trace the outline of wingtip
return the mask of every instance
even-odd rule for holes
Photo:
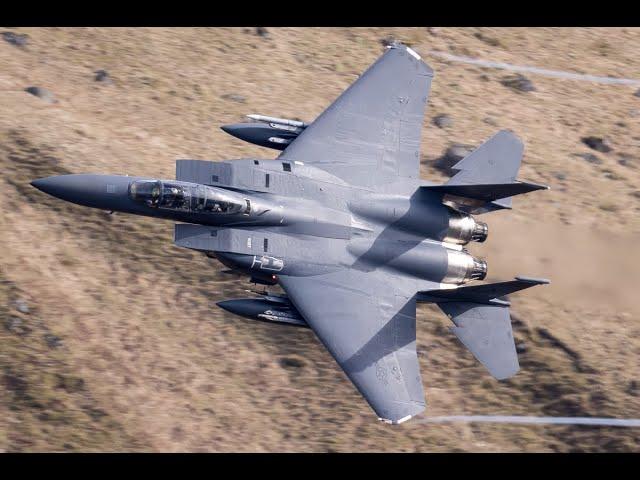
[[[504,381],[509,379],[515,376],[520,370],[519,364],[517,364],[516,367],[505,371],[495,372],[490,372],[490,373],[496,380],[500,381]]]
[[[392,49],[398,49],[406,51],[408,54],[414,58],[420,63],[424,65],[422,74],[428,76],[433,77],[434,73],[433,69],[427,64],[420,54],[410,47],[400,41],[395,41],[385,47],[387,50]]]
[[[378,417],[378,420],[384,423],[392,425],[398,425],[405,422],[409,420],[414,416],[412,415],[408,415],[398,420],[392,420],[380,417]]]
[[[516,276],[515,279],[521,281],[533,284],[550,284],[550,280],[548,279],[523,276]]]
[[[398,420],[397,420],[396,424],[400,424],[405,422],[411,419],[413,415],[408,415],[404,417]]]

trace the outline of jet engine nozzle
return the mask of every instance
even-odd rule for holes
[[[477,221],[476,222],[471,238],[472,241],[480,242],[481,243],[485,241],[488,236],[488,226],[485,222]]]
[[[486,223],[477,221],[471,216],[454,210],[450,210],[449,223],[449,227],[443,240],[445,242],[464,245],[471,241],[484,242],[488,235],[488,227]]]
[[[448,265],[446,274],[441,283],[462,284],[474,280],[483,280],[487,274],[487,265],[486,261],[475,257],[463,251],[447,250],[447,257]]]
[[[473,266],[470,272],[469,277],[470,280],[482,280],[486,277],[487,273],[487,261],[473,257]]]

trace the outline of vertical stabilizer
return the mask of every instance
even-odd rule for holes
[[[445,185],[496,184],[505,184],[512,183],[516,178],[520,167],[524,149],[523,143],[518,137],[508,130],[501,130],[486,141],[470,154],[452,167],[459,172],[448,181]]]

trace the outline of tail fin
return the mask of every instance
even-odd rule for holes
[[[520,369],[512,329],[509,307],[477,304],[468,302],[451,302],[437,304],[453,322],[455,326],[451,327],[452,331],[474,356],[488,371],[494,378],[501,380],[509,378],[516,374]]]
[[[520,167],[524,148],[521,140],[512,133],[506,130],[502,130],[486,141],[470,154],[452,167],[457,173],[444,185],[420,187],[426,190],[432,191],[443,195],[443,201],[452,203],[459,209],[473,213],[483,213],[498,209],[511,208],[511,197],[536,190],[549,188],[547,186],[515,180]]]
[[[524,145],[520,139],[508,130],[501,130],[486,141],[470,154],[454,165],[453,169],[459,171],[445,185],[493,184],[503,184],[513,182],[517,176],[520,167],[524,149]]]
[[[516,277],[514,281],[458,287],[454,289],[431,290],[418,293],[418,301],[436,303],[455,325],[451,330],[493,377],[499,380],[509,378],[518,372],[519,364],[512,329],[508,302],[500,299],[498,297],[536,285],[549,283],[548,280],[523,277]]]

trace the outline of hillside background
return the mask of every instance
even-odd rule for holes
[[[384,51],[382,43],[392,37],[410,44],[436,70],[422,132],[422,177],[442,183],[448,177],[435,167],[447,148],[456,143],[475,146],[503,127],[522,137],[526,147],[520,179],[549,184],[553,189],[516,198],[513,209],[483,216],[491,231],[487,241],[470,249],[488,260],[490,281],[521,275],[548,277],[553,283],[513,296],[513,318],[522,371],[506,383],[493,380],[448,330],[448,320],[436,307],[420,306],[418,316],[419,355],[428,408],[424,415],[479,414],[640,417],[640,251],[640,93],[637,86],[604,85],[525,74],[536,89],[525,92],[504,84],[510,72],[450,62],[428,54],[433,51],[593,75],[640,78],[640,29],[270,28],[190,28],[184,29],[2,28],[0,42],[0,232],[0,451],[398,451],[403,452],[640,451],[639,429],[487,424],[422,424],[419,418],[393,428],[380,422],[311,332],[251,322],[218,310],[215,301],[246,294],[247,280],[224,273],[216,261],[172,245],[172,223],[84,209],[47,196],[28,185],[33,178],[70,173],[113,173],[173,178],[175,159],[273,158],[277,152],[243,143],[218,129],[250,112],[311,121]],[[591,149],[582,138],[600,137],[605,144]],[[445,113],[450,121],[441,129],[431,120]],[[24,90],[40,86],[39,97]]]

